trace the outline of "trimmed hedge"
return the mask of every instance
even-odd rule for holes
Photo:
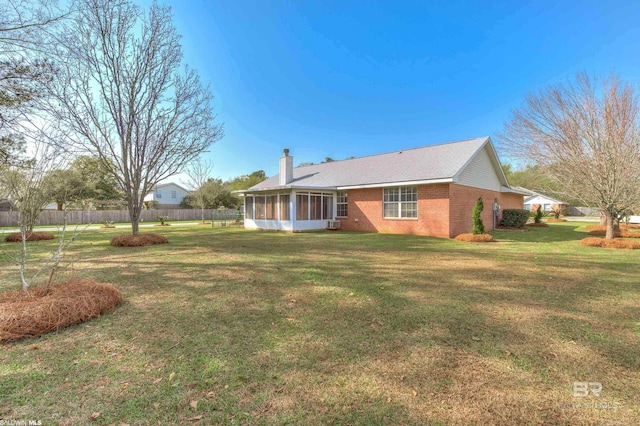
[[[529,211],[522,209],[506,209],[502,211],[502,218],[499,224],[500,226],[512,228],[520,228],[524,227],[528,220],[529,216]]]

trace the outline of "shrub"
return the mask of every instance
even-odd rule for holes
[[[595,247],[611,248],[630,249],[640,249],[640,243],[636,241],[632,240],[617,239],[609,240],[604,239],[600,238],[586,238],[581,240],[581,244],[586,246]]]
[[[494,241],[493,237],[489,234],[472,234],[466,233],[468,234],[461,234],[455,237],[455,240],[465,242],[492,242]]]
[[[160,221],[160,225],[163,226],[165,225],[165,222],[167,222],[169,218],[169,216],[157,216],[156,219],[158,221]]]
[[[523,209],[505,209],[502,213],[502,217],[500,222],[500,226],[511,228],[522,228],[526,223],[528,219],[529,214],[530,213]]]
[[[541,219],[543,214],[540,205],[538,205],[536,209],[533,217],[534,219],[534,223],[541,223]]]
[[[47,232],[32,232],[27,234],[26,241],[31,241],[50,240],[55,238],[54,234]],[[20,232],[15,232],[17,233],[12,233],[7,235],[5,239],[6,242],[22,242],[22,237]]]
[[[481,196],[477,201],[473,210],[472,219],[473,217],[473,227],[470,234],[478,235],[482,235],[485,231],[481,216],[483,209],[483,201]]]
[[[92,318],[97,317],[123,302],[123,296],[116,288],[109,284],[103,284],[89,279],[77,280],[56,284],[48,288],[43,286],[33,288],[27,293],[20,291],[11,291],[0,294],[0,342],[16,340],[26,335],[38,335],[71,325],[80,323]]]
[[[151,245],[167,243],[168,239],[164,236],[152,233],[145,233],[136,235],[130,234],[117,236],[111,239],[111,245],[119,247],[128,247],[147,246]]]

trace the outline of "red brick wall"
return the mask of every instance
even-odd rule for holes
[[[469,233],[473,225],[472,216],[473,210],[478,198],[482,196],[484,207],[482,214],[482,219],[486,232],[493,230],[493,203],[497,197],[499,201],[500,209],[523,209],[523,196],[510,193],[504,193],[454,184],[450,184],[450,224],[449,237],[454,237],[462,233]]]
[[[384,219],[382,202],[383,196],[383,188],[357,189],[348,190],[348,218],[340,218],[343,229],[356,231],[424,235],[442,237],[454,237],[461,233],[469,232],[472,225],[472,211],[478,197],[482,196],[485,207],[482,218],[487,231],[492,230],[492,207],[494,199],[498,198],[502,208],[522,208],[523,197],[515,194],[503,194],[496,192],[452,184],[418,185],[418,219]]]

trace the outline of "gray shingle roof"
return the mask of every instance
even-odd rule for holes
[[[283,187],[314,188],[334,188],[354,186],[381,185],[406,182],[427,181],[453,178],[473,157],[485,144],[490,142],[489,137],[471,139],[398,151],[382,154],[294,168],[293,173],[293,182]],[[249,191],[263,190],[280,188],[278,174],[252,187]]]

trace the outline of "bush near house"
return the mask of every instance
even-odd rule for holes
[[[502,213],[502,217],[499,225],[503,227],[512,228],[520,228],[524,227],[529,217],[529,211],[522,209],[505,209]]]

